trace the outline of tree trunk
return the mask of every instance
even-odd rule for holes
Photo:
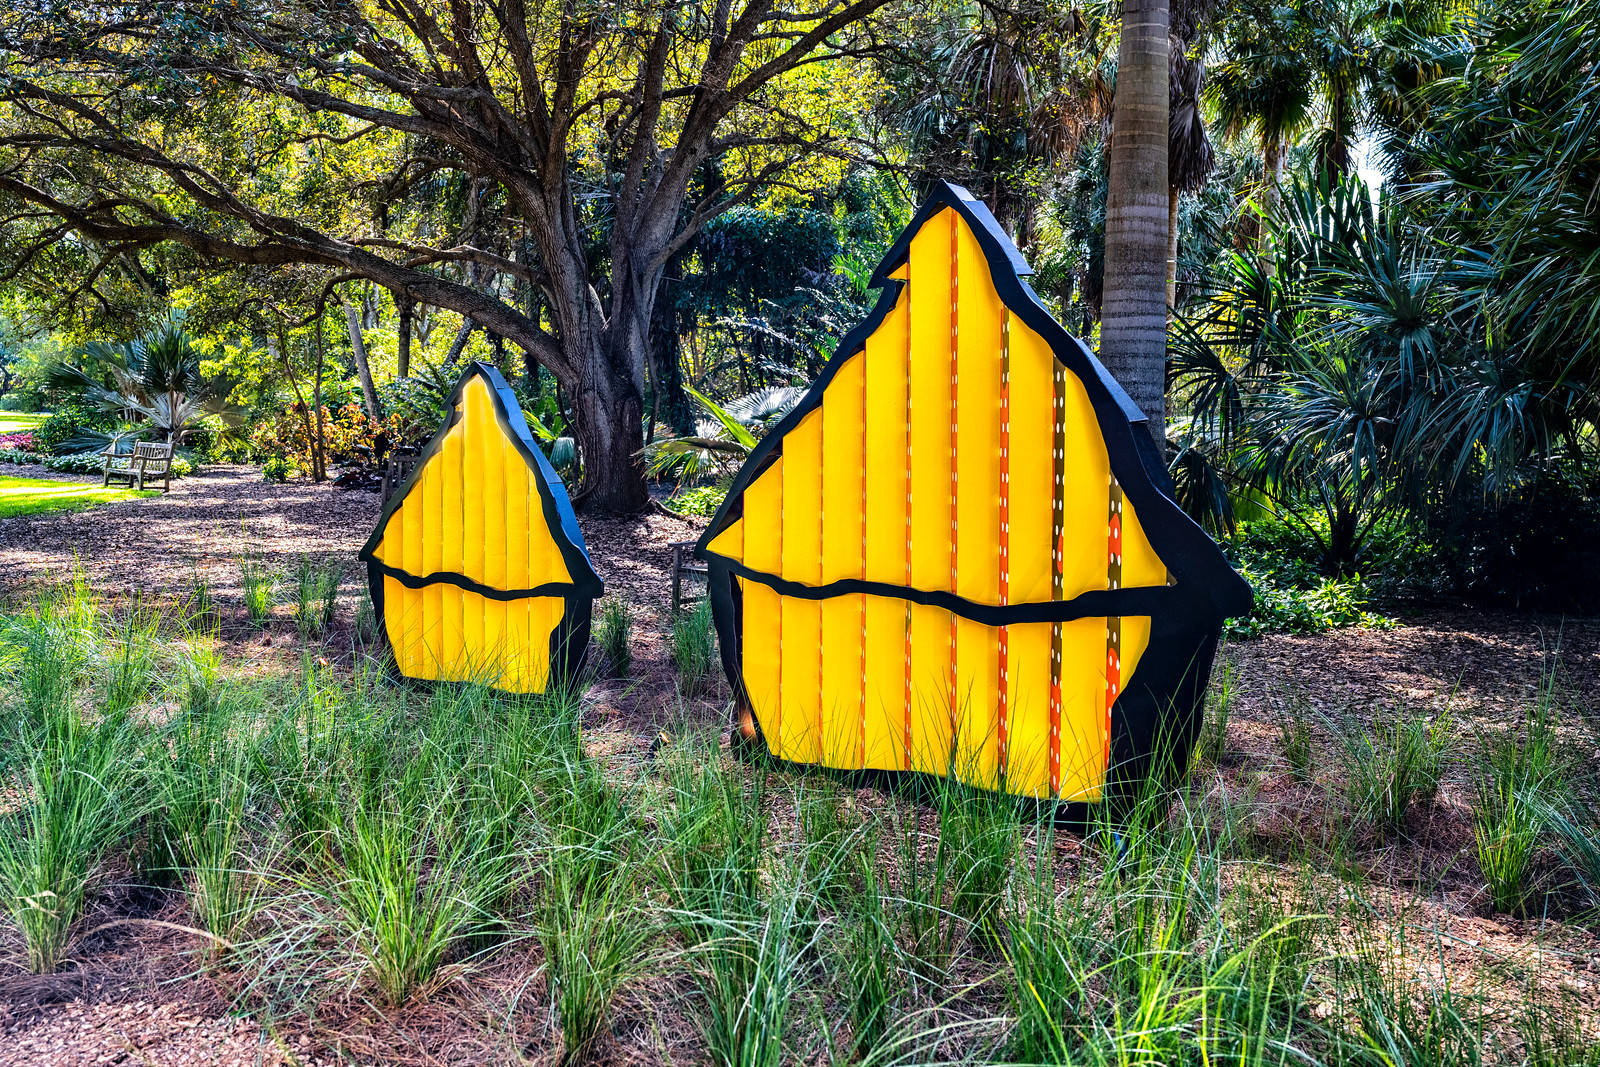
[[[382,417],[375,385],[371,373],[355,302],[347,299],[343,303],[352,349],[369,415],[375,421],[381,421]]]
[[[323,318],[319,311],[315,324],[315,334],[317,361],[313,385],[313,400],[316,416],[315,428],[316,434],[313,444],[315,480],[320,482],[326,477],[327,453],[326,428],[323,398],[323,381],[326,351]]]
[[[643,445],[643,396],[626,369],[632,362],[614,353],[585,359],[586,377],[573,392],[570,420],[582,463],[582,479],[573,503],[587,511],[618,514],[635,514],[648,506],[649,496],[638,454]]]
[[[410,371],[412,328],[412,320],[416,301],[404,296],[397,296],[398,310],[397,355],[397,375],[402,378],[409,377]]]
[[[446,355],[441,370],[447,375],[451,372],[455,364],[460,358],[476,325],[471,319],[465,319],[463,324]]]
[[[1169,12],[1167,0],[1124,0],[1108,174],[1100,358],[1149,420],[1149,430],[1159,457],[1165,458],[1164,398],[1167,319],[1166,263],[1168,250]]]
[[[1176,294],[1178,263],[1180,189],[1169,188],[1167,266],[1167,303],[1169,314],[1177,309]]]

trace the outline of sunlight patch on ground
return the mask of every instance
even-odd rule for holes
[[[55,510],[76,510],[104,503],[156,495],[155,491],[147,490],[143,493],[119,488],[105,488],[84,483],[8,477],[0,477],[0,520]]]
[[[0,434],[6,434],[26,431],[36,428],[42,421],[48,417],[48,413],[29,413],[7,412],[0,411]]]

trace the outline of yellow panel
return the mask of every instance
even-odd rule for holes
[[[739,582],[743,595],[743,632],[742,639],[744,683],[752,704],[752,709],[771,748],[777,753],[780,734],[779,687],[780,637],[779,595],[763,585],[740,578]]]
[[[414,619],[420,599],[418,594],[408,589],[394,578],[385,576],[383,580],[384,624],[398,664],[404,673],[410,674],[414,666]]]
[[[895,306],[865,343],[864,372],[866,399],[863,461],[868,477],[867,510],[867,579],[901,586],[906,580],[906,387],[909,294],[915,286],[908,281]]]
[[[1143,653],[1148,647],[1152,624],[1151,618],[1147,616],[1140,617],[1122,617],[1122,641],[1124,652],[1121,675],[1124,689],[1133,677]]]
[[[865,700],[866,768],[901,770],[906,768],[905,722],[906,708],[904,685],[907,606],[905,602],[894,598],[866,596],[866,649]]]
[[[951,378],[954,371],[951,346],[951,235],[955,212],[948,208],[921,228],[910,244],[910,427],[912,466],[911,495],[911,586],[925,590],[949,590],[952,586]]]
[[[734,521],[712,540],[708,546],[708,551],[736,561],[743,561],[744,519],[740,518]],[[746,506],[748,506],[748,497],[746,497]]]
[[[951,716],[950,693],[952,658],[950,613],[938,608],[913,604],[911,630],[912,725],[911,748],[914,768],[936,774],[945,774],[951,761]]]
[[[821,647],[822,641],[820,604],[816,601],[781,597],[782,630],[780,694],[781,706],[780,722],[781,754],[784,759],[810,763],[819,762],[821,751],[820,745]]]
[[[439,569],[463,573],[465,566],[463,541],[465,537],[462,457],[464,441],[458,428],[445,436],[436,459],[429,466],[428,477],[439,484],[441,523],[437,543],[440,547],[440,554],[427,574]],[[434,596],[430,611],[425,613],[427,634],[424,640],[435,662],[455,663],[462,654],[462,605],[455,586],[434,585],[428,588]]]
[[[499,503],[500,522],[503,526],[505,541],[505,568],[503,589],[528,589],[539,583],[532,580],[529,562],[530,527],[543,527],[544,523],[537,496],[531,492],[531,475],[522,459],[508,439],[502,438],[500,447],[504,486],[504,497]]]
[[[822,556],[822,528],[821,523],[822,463],[821,456],[823,420],[821,411],[813,410],[789,431],[783,441],[782,479],[782,578],[814,586],[820,584]]]
[[[460,472],[462,518],[461,537],[461,572],[476,579],[485,573],[485,544],[482,457],[486,430],[483,415],[488,388],[479,377],[469,381],[464,398],[465,416],[460,424],[463,434],[457,456]],[[484,648],[483,613],[471,610],[472,603],[463,600],[461,607],[460,626],[463,653],[470,655]]]
[[[784,460],[781,456],[747,487],[744,496],[745,524],[752,534],[746,539],[744,562],[751,568],[773,575],[780,574],[782,566],[782,484]]]
[[[1167,569],[1151,545],[1140,524],[1132,504],[1124,499],[1123,506],[1123,562],[1122,581],[1124,587],[1153,586],[1166,585],[1168,578]]]
[[[1105,713],[1107,620],[1103,617],[1094,617],[1062,623],[1062,694],[1060,760],[1062,798],[1072,800],[1098,800],[1103,783],[1107,755],[1105,725]]]
[[[960,386],[956,414],[958,429],[956,456],[958,477],[957,592],[968,599],[987,604],[998,604],[999,524],[1000,387],[1002,350],[1001,326],[1003,307],[994,289],[985,258],[969,228],[962,221],[959,234],[958,341],[958,375]]]
[[[856,355],[841,365],[827,389],[821,406],[823,423],[822,461],[823,467],[822,506],[822,583],[863,577],[864,467],[864,355]]]
[[[865,596],[857,594],[833,597],[821,602],[821,626],[826,639],[821,648],[821,761],[828,766],[843,768],[861,767],[863,704],[862,646]]]
[[[1049,722],[1051,625],[1047,623],[1014,624],[1008,628],[1008,674],[1010,681],[1008,725],[1009,753],[1007,772],[1007,789],[1014,794],[1042,798],[1049,796]]]
[[[1063,484],[1063,537],[1066,547],[1063,570],[1063,599],[1071,599],[1084,591],[1107,588],[1107,551],[1110,480],[1109,457],[1086,390],[1075,375],[1066,374],[1065,411],[1065,456]]]
[[[1053,378],[1055,358],[1043,339],[1013,315],[1011,327],[1010,570],[1010,603],[1046,602],[1051,599],[1052,520]]]
[[[957,773],[962,780],[987,788],[998,788],[998,731],[996,718],[998,690],[997,629],[958,617],[955,621],[957,670],[958,736],[955,756]]]

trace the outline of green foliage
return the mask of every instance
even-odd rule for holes
[[[714,647],[711,623],[711,609],[709,600],[702,599],[676,616],[673,621],[668,652],[669,660],[678,672],[681,691],[686,695],[699,695],[714,681]]]
[[[716,485],[690,489],[681,489],[676,492],[665,502],[665,506],[671,510],[683,514],[705,518],[711,518],[726,498],[727,486]]]
[[[598,655],[595,669],[604,677],[626,677],[631,665],[632,611],[626,600],[614,596],[603,598],[598,605],[598,617],[593,626],[593,644]]]
[[[1529,894],[1528,875],[1542,836],[1563,789],[1563,772],[1557,757],[1555,707],[1542,686],[1541,697],[1519,732],[1480,738],[1482,773],[1476,785],[1477,801],[1473,821],[1478,860],[1496,910],[1520,915]]]
[[[0,462],[10,462],[22,464],[37,464],[51,470],[63,473],[98,475],[103,472],[105,459],[99,450],[53,455],[41,455],[11,450],[0,450]],[[181,452],[175,452],[171,462],[171,470],[173,478],[181,478],[192,474],[196,468],[195,461]]]
[[[291,572],[295,591],[294,616],[301,637],[324,635],[332,625],[336,614],[338,589],[346,568],[345,562],[335,557],[318,560],[302,554],[297,559]]]
[[[116,424],[115,414],[106,412],[80,399],[72,398],[63,402],[34,429],[34,448],[41,453],[55,453],[67,442],[87,432],[104,431],[114,428]]]
[[[1348,717],[1327,726],[1340,742],[1347,795],[1354,816],[1372,825],[1381,837],[1402,831],[1413,802],[1432,799],[1438,790],[1452,720],[1448,712],[1440,713],[1430,723],[1402,703],[1396,703],[1387,714],[1381,713],[1370,729]]]
[[[1198,756],[1213,763],[1219,762],[1226,752],[1227,740],[1227,727],[1238,686],[1238,670],[1230,660],[1223,659],[1216,671],[1206,701],[1206,710],[1198,742]]]
[[[275,602],[278,572],[255,548],[245,547],[236,558],[240,571],[242,596],[250,622],[257,626],[265,625]]]
[[[1284,522],[1270,519],[1241,524],[1236,534],[1222,545],[1231,562],[1251,584],[1256,598],[1249,616],[1227,621],[1224,631],[1229,638],[1248,638],[1270,633],[1316,633],[1356,625],[1382,628],[1393,624],[1388,618],[1367,610],[1372,584],[1359,575],[1343,579],[1326,575],[1314,541],[1303,530]],[[1391,560],[1396,570],[1410,561],[1393,552],[1379,566],[1388,569]]]
[[[286,482],[292,472],[291,463],[285,456],[269,456],[264,462],[262,468],[264,481],[281,484]]]

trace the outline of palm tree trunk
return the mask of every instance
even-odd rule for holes
[[[1166,286],[1169,231],[1168,135],[1169,131],[1169,0],[1126,0],[1123,8],[1111,146],[1109,151],[1100,359],[1149,420],[1149,430],[1158,456],[1165,458],[1164,399],[1168,295]]]
[[[369,364],[355,302],[347,299],[343,302],[352,349],[369,415],[375,421],[381,421],[382,417],[379,402]]]

